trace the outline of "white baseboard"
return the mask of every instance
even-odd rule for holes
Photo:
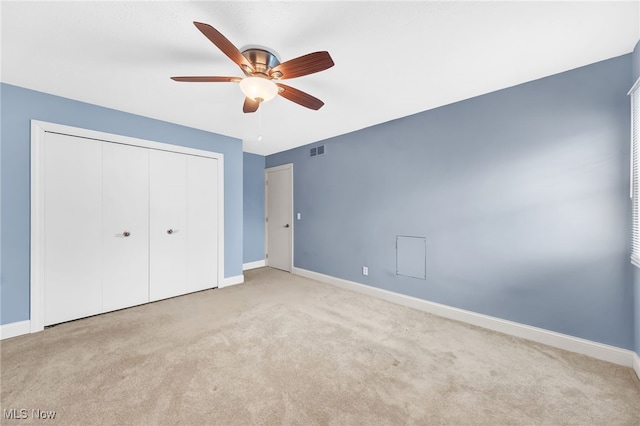
[[[247,270],[254,269],[266,266],[266,260],[260,260],[258,261],[251,262],[245,263],[243,265],[243,271]]]
[[[222,288],[227,287],[232,285],[241,284],[244,282],[244,275],[239,275],[237,276],[230,277],[224,278],[224,279],[220,284],[219,282],[218,288]]]
[[[299,268],[293,267],[292,273],[308,278],[374,297],[436,315],[514,336],[572,352],[586,355],[591,357],[627,367],[633,367],[637,374],[640,368],[637,354],[632,351],[587,340],[543,329],[468,311],[429,301],[330,276]]]
[[[31,327],[30,320],[24,320],[26,321],[15,322],[7,324],[0,325],[0,339],[5,339],[31,333]]]
[[[633,368],[639,380],[640,380],[640,356],[636,353],[634,351],[633,356]]]

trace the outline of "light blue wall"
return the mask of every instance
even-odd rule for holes
[[[2,271],[0,288],[1,302],[1,325],[29,319],[30,179],[30,120],[34,119],[99,131],[218,152],[224,154],[225,166],[225,277],[242,275],[242,171],[243,167],[242,142],[236,139],[59,97],[2,83],[1,138],[1,221]]]
[[[636,45],[632,53],[632,81],[635,82],[639,77],[640,79],[640,40]]]
[[[640,271],[637,269],[635,269],[634,274],[634,294],[635,316],[634,320],[635,334],[635,352],[640,356]]]
[[[296,222],[294,264],[301,268],[488,315],[629,349],[634,347],[633,271],[629,261],[630,202],[628,194],[629,170],[629,102],[626,95],[631,83],[631,55],[627,55],[326,140],[326,155],[310,159],[307,146],[266,157],[266,167],[294,162],[294,211],[302,213],[302,220]],[[427,237],[427,280],[396,276],[395,235]],[[369,277],[360,274],[363,264],[369,267]]]
[[[244,153],[243,158],[244,170],[243,168],[244,208],[243,220],[244,224],[243,244],[243,259],[244,263],[265,260],[265,244],[264,211],[265,207],[264,200],[265,194],[264,187],[265,157],[259,155],[248,153]]]

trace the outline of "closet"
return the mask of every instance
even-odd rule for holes
[[[90,131],[46,131],[51,123],[37,123],[39,135],[33,143],[32,163],[35,189],[32,219],[37,235],[32,240],[32,274],[32,289],[36,290],[36,301],[32,298],[32,310],[42,310],[32,314],[32,321],[45,326],[163,299],[218,286],[221,274],[222,172],[222,155],[214,153],[102,134],[100,138],[82,136]]]

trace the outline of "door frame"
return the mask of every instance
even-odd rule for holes
[[[289,272],[293,271],[294,261],[294,235],[295,231],[294,208],[294,196],[293,163],[290,163],[265,169],[265,212],[264,216],[265,232],[265,253],[266,257],[265,262],[266,266],[269,266],[268,251],[269,246],[268,243],[268,225],[267,221],[269,196],[268,195],[268,172],[276,172],[285,170],[289,171],[291,185],[290,189],[291,199],[291,210],[289,213],[289,223],[291,224],[290,247]]]
[[[56,133],[104,142],[121,144],[211,158],[218,160],[218,223],[218,273],[217,282],[218,286],[223,283],[224,277],[224,155],[220,153],[130,137],[85,129],[37,120],[31,120],[31,146],[30,173],[31,181],[30,185],[31,193],[30,223],[31,227],[30,246],[30,332],[34,333],[44,329],[44,256],[44,204],[45,186],[43,169],[44,165],[44,148],[46,133]]]

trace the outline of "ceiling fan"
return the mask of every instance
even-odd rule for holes
[[[281,63],[274,53],[262,48],[248,48],[242,52],[218,31],[210,25],[198,22],[193,23],[214,45],[240,67],[246,78],[222,76],[185,76],[171,77],[173,81],[188,82],[237,82],[245,95],[243,113],[251,113],[257,111],[259,105],[279,95],[295,103],[314,110],[318,110],[324,105],[322,101],[302,91],[276,81],[295,78],[315,73],[332,67],[334,63],[328,52],[324,51],[310,53]]]

